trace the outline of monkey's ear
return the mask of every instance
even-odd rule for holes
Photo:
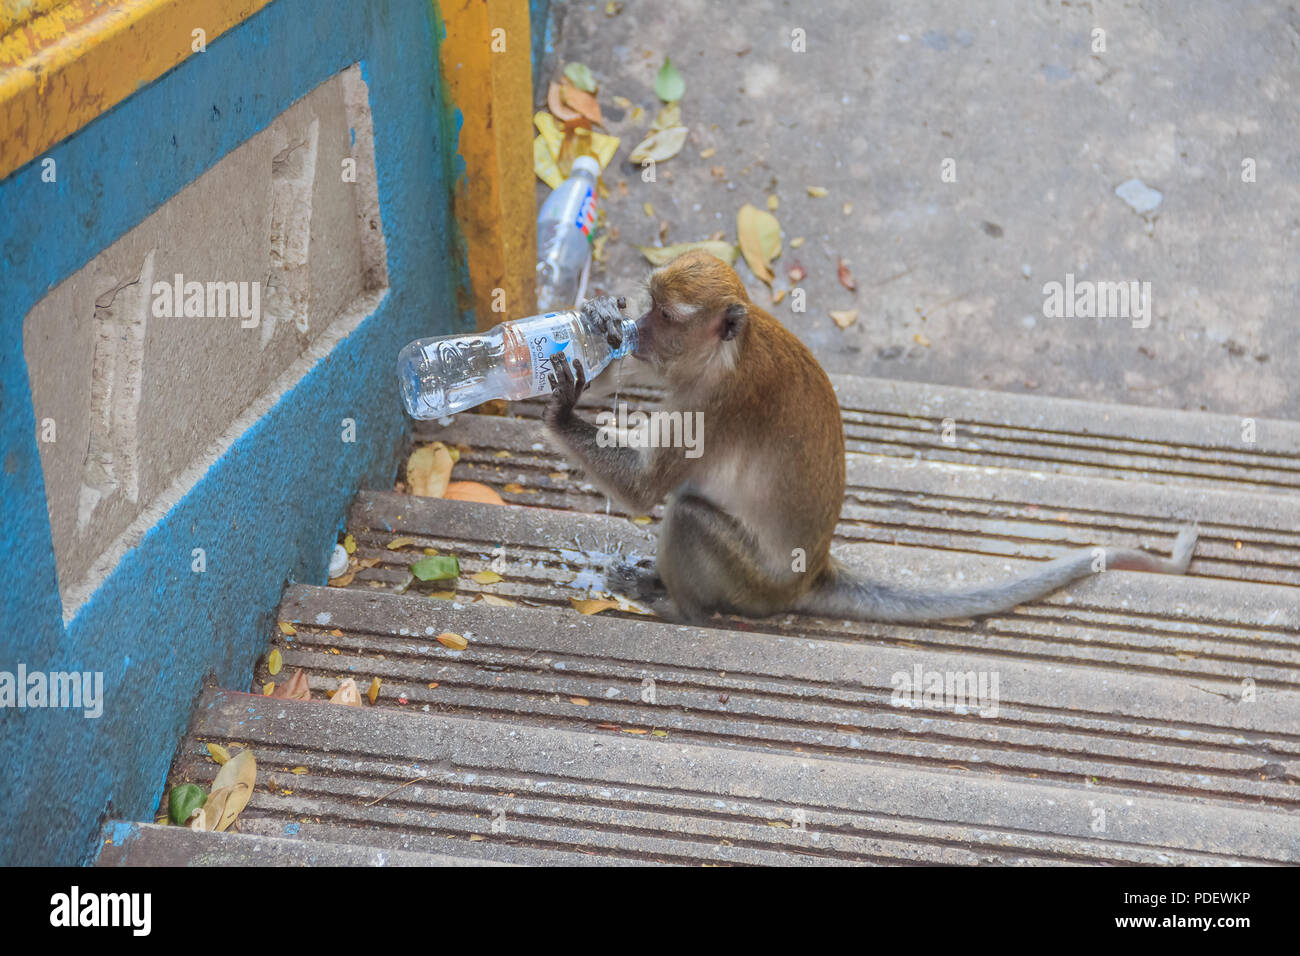
[[[734,339],[743,328],[747,315],[747,307],[740,303],[733,303],[727,307],[724,313],[721,331],[721,340],[726,341]]]

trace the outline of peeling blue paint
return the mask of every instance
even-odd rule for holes
[[[104,671],[106,710],[98,721],[55,710],[0,710],[0,863],[68,864],[92,860],[106,818],[149,819],[160,800],[168,764],[205,674],[230,687],[244,687],[270,632],[281,590],[289,581],[324,582],[328,555],[347,503],[360,485],[391,482],[404,427],[393,371],[395,353],[408,340],[465,326],[455,295],[465,269],[457,263],[449,171],[454,150],[437,67],[435,14],[428,0],[277,0],[47,153],[57,161],[58,183],[40,183],[42,155],[0,182],[0,246],[4,291],[0,298],[0,490],[5,530],[0,539],[0,668]],[[325,79],[359,60],[370,89],[390,289],[380,306],[231,447],[122,561],[66,628],[63,624],[32,402],[22,347],[22,318],[40,298]],[[208,548],[207,573],[190,573],[190,549]],[[355,418],[357,442],[339,442],[339,421]]]

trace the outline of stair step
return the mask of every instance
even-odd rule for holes
[[[209,782],[216,769],[204,751],[206,741],[253,746],[262,769],[258,789],[241,819],[265,828],[307,823],[456,839],[464,855],[489,845],[590,854],[600,862],[725,863],[1055,863],[1214,864],[1300,861],[1300,816],[1241,807],[926,769],[623,735],[613,736],[501,721],[407,712],[383,707],[354,708],[210,690],[199,701],[193,726],[182,747],[181,767],[198,781]],[[274,768],[306,767],[300,776],[276,775]],[[276,792],[260,784],[268,773],[276,776]]]
[[[877,455],[848,456],[846,499],[836,531],[837,546],[874,543],[1005,557],[1053,557],[1061,548],[1101,543],[1123,547],[1167,546],[1182,524],[1197,523],[1200,534],[1192,575],[1300,586],[1300,496],[1228,486],[1161,485],[1100,475],[1054,474],[940,461],[926,451],[926,461]],[[532,420],[463,414],[447,427],[423,425],[418,438],[468,446],[454,472],[456,479],[490,484],[511,504],[588,513],[606,513],[608,498],[579,478]],[[609,513],[623,515],[618,506],[608,506]]]
[[[363,690],[381,678],[380,707],[588,731],[615,740],[631,735],[858,760],[891,761],[911,767],[1149,793],[1168,792],[1296,810],[1300,796],[1300,692],[1290,689],[1263,690],[1256,705],[1239,703],[1239,686],[1123,670],[1109,671],[993,656],[971,650],[818,639],[575,614],[568,610],[453,604],[424,597],[293,585],[283,600],[279,619],[295,623],[294,637],[277,636],[286,669],[303,668],[318,699],[351,675]],[[996,675],[996,711],[908,708],[891,703],[899,674],[913,675],[918,667],[924,672]],[[448,650],[434,638],[446,630],[470,641],[465,651]]]
[[[1300,493],[1300,423],[1269,419],[1253,419],[1253,441],[1247,441],[1248,423],[1238,416],[1111,404],[866,377],[831,375],[839,399],[849,451],[896,457],[916,458],[1002,468],[1126,479],[1151,483]],[[649,408],[661,398],[659,390],[635,385],[621,390],[618,398],[632,408]],[[543,401],[513,403],[512,412],[534,419],[540,417]],[[586,409],[610,408],[613,395],[591,394],[581,403]],[[941,440],[940,423],[953,419],[957,439],[952,445]],[[415,434],[422,439],[436,431],[436,423],[419,423]]]
[[[184,827],[141,823],[110,822],[105,828],[105,844],[95,864],[100,867],[251,866],[303,867],[308,866],[403,866],[407,867],[501,865],[484,859],[437,853],[390,849],[339,842],[308,841],[232,832],[195,831]]]
[[[1261,688],[1287,691],[1300,683],[1300,588],[1242,581],[1114,571],[1092,577],[1047,598],[974,622],[950,622],[916,626],[834,621],[791,615],[756,622],[716,617],[710,627],[763,631],[795,637],[866,640],[898,646],[954,650],[1011,659],[1139,671],[1188,679],[1230,681],[1239,697],[1240,682],[1248,678]],[[387,492],[362,492],[351,509],[348,524],[361,556],[381,562],[359,571],[349,587],[367,592],[382,590],[424,594],[445,592],[449,582],[414,582],[408,569],[428,547],[459,556],[463,575],[454,583],[459,602],[469,602],[483,593],[540,606],[565,606],[601,582],[604,565],[618,557],[648,564],[654,551],[654,530],[611,516],[414,497]],[[882,580],[973,584],[1004,577],[1028,562],[946,550],[862,544],[839,550],[846,563]],[[504,547],[505,581],[479,586],[471,575],[489,568],[499,547]],[[415,544],[392,551],[387,545],[400,537],[413,538]]]

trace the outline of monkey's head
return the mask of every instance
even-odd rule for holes
[[[635,355],[650,363],[669,385],[688,388],[697,383],[717,381],[718,376],[733,370],[746,327],[750,302],[741,280],[725,262],[702,250],[694,250],[680,256],[651,274],[649,281],[650,307],[638,321],[638,346]]]

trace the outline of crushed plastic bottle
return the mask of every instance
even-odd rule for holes
[[[537,224],[538,257],[536,290],[538,308],[545,312],[573,307],[583,302],[590,265],[596,218],[596,180],[600,173],[599,162],[588,155],[574,158],[571,175],[545,199],[539,214]]]
[[[541,314],[500,324],[486,332],[418,339],[405,346],[398,356],[398,375],[404,407],[413,418],[434,421],[494,399],[518,400],[551,392],[548,378],[555,356],[562,353],[571,361],[579,358],[589,382],[613,361],[629,355],[637,345],[636,321],[621,314],[619,299],[602,295],[579,308]]]

